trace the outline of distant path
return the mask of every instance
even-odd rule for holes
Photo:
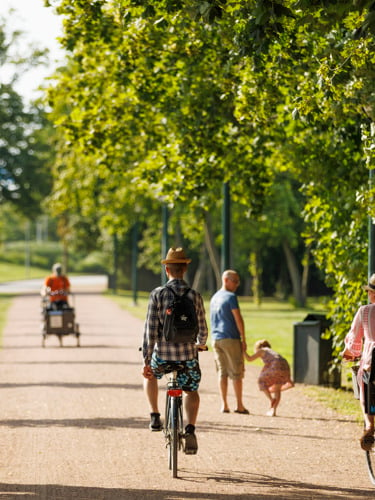
[[[199,449],[197,456],[180,455],[181,478],[173,480],[168,472],[162,433],[151,433],[148,429],[148,410],[142,389],[140,346],[143,322],[131,316],[109,299],[98,294],[78,293],[76,297],[76,311],[82,334],[82,347],[76,349],[74,337],[66,337],[63,348],[58,347],[58,338],[49,338],[45,349],[41,348],[39,298],[31,295],[14,298],[4,333],[4,346],[0,353],[0,386],[2,406],[0,420],[0,495],[1,499],[90,500],[144,499],[189,500],[265,499],[269,500],[290,499],[364,500],[375,495],[375,488],[371,487],[365,470],[364,457],[358,445],[359,426],[349,419],[341,418],[304,396],[300,386],[284,393],[278,418],[265,417],[266,399],[257,390],[255,382],[259,367],[247,365],[245,401],[251,412],[250,416],[220,413],[212,352],[202,354],[201,411],[197,430]],[[234,405],[231,391],[230,405]]]
[[[77,293],[85,291],[95,292],[100,292],[107,289],[108,279],[106,275],[96,275],[88,276],[84,275],[82,276],[75,276],[69,277],[73,292]],[[39,293],[43,283],[43,279],[29,279],[27,280],[23,280],[4,282],[0,283],[0,294],[4,293],[11,294],[32,294]]]

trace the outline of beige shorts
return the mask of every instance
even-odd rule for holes
[[[212,345],[214,354],[216,369],[220,377],[228,377],[232,379],[239,379],[244,377],[244,356],[242,348],[242,342],[238,339],[222,339],[213,341]]]

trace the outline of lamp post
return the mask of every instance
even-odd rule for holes
[[[162,257],[163,259],[166,255],[168,250],[168,221],[169,215],[168,210],[168,206],[164,203],[162,206],[162,237],[161,248]],[[161,275],[161,283],[162,285],[166,283],[166,276],[164,270],[164,268],[162,268]]]
[[[375,272],[375,226],[372,215],[369,215],[368,220],[368,237],[369,241],[368,248],[368,278]],[[370,188],[372,190],[374,173],[374,169],[369,169],[369,176]]]
[[[375,123],[371,122],[369,134],[367,132],[361,136],[364,141],[365,145],[365,150],[367,154],[367,162],[369,166],[369,187],[371,195],[371,202],[373,201],[372,196],[373,185],[374,177],[374,173],[375,169],[373,168],[374,158],[373,148],[375,136]],[[370,208],[370,213],[368,217],[368,278],[375,272],[375,226],[373,217],[371,216],[372,202]]]
[[[31,232],[31,221],[27,219],[25,229],[25,277],[28,278],[30,277],[31,254],[30,246]]]
[[[222,221],[222,244],[221,267],[222,272],[230,267],[231,258],[230,253],[230,215],[230,190],[229,183],[225,182],[223,186],[223,198]]]
[[[110,288],[112,288],[114,294],[118,293],[117,292],[117,287],[118,265],[118,238],[116,233],[114,234],[113,235],[113,273],[110,280]]]
[[[137,306],[138,290],[138,270],[137,266],[138,256],[138,243],[139,227],[139,223],[140,222],[136,221],[132,229],[132,282],[133,300],[133,304]]]

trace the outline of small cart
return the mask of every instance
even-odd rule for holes
[[[42,306],[42,347],[45,347],[45,341],[49,335],[55,335],[58,337],[61,348],[63,345],[63,337],[67,335],[74,335],[76,338],[78,348],[80,345],[80,337],[79,326],[75,319],[75,309],[66,304],[57,308],[52,306],[47,295],[47,297],[43,297]]]

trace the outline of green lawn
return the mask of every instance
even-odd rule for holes
[[[42,269],[37,267],[27,267],[23,265],[10,264],[5,262],[0,262],[0,282],[13,281],[17,280],[32,279],[37,279],[45,277],[48,272],[46,269]]]
[[[239,297],[239,303],[245,323],[248,351],[252,353],[254,341],[264,338],[268,339],[274,349],[286,358],[293,368],[293,323],[303,321],[308,313],[324,314],[324,306],[322,301],[310,300],[307,308],[298,309],[289,303],[267,298],[258,308],[249,297]],[[358,401],[354,399],[350,386],[346,381],[346,373],[343,377],[344,388],[339,390],[333,388],[318,386],[304,386],[304,391],[311,397],[341,414],[353,417],[361,423],[361,413]],[[108,295],[122,307],[138,318],[144,320],[146,315],[148,297],[149,293],[139,293],[136,306],[130,292],[120,292],[115,295],[108,293]],[[205,305],[209,327],[209,297],[205,297]],[[253,362],[261,367],[262,362],[258,360]]]
[[[248,346],[248,351],[252,353],[254,341],[265,338],[270,342],[273,348],[287,359],[292,365],[293,359],[293,326],[295,322],[303,321],[307,314],[312,313],[317,313],[324,314],[322,303],[316,300],[311,301],[308,308],[301,309],[297,309],[292,305],[287,302],[278,301],[275,299],[265,299],[261,306],[257,307],[249,297],[239,297],[239,303],[245,323],[246,334]],[[115,295],[109,293],[109,295],[132,314],[137,317],[144,320],[146,315],[148,297],[148,293],[140,293],[137,301],[137,305],[134,305],[133,298],[129,292],[120,292]],[[205,297],[205,303],[207,322],[209,327],[209,297]]]

